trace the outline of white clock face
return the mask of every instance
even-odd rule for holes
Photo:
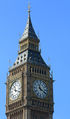
[[[35,93],[37,97],[42,99],[46,97],[48,92],[48,87],[47,89],[46,83],[45,83],[41,80],[35,80],[33,84],[33,90]]]
[[[19,81],[15,81],[12,85],[10,89],[9,96],[11,100],[15,100],[19,97],[21,90],[21,82]]]

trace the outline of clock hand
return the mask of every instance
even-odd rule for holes
[[[15,88],[15,93],[16,91],[20,92],[20,90],[16,90]]]
[[[39,84],[39,89],[45,93],[46,95],[46,93],[40,86]]]
[[[40,86],[39,85],[39,89],[42,91],[43,91]]]
[[[44,90],[43,92],[46,94],[46,92]]]
[[[44,92],[42,88],[41,88],[39,84],[39,89],[43,92]]]

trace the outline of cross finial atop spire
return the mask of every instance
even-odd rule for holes
[[[30,3],[28,3],[28,13],[30,16]]]

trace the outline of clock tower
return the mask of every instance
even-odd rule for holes
[[[41,53],[39,49],[39,43],[40,41],[36,34],[32,25],[30,14],[30,8],[28,11],[28,18],[26,26],[23,34],[19,41],[20,49],[18,52],[18,55],[16,60],[12,67],[9,70],[9,74],[7,78],[6,87],[6,113],[7,119],[53,119],[53,114],[54,110],[53,105],[54,107],[53,96],[53,77],[50,73],[50,68],[44,61],[41,55]]]

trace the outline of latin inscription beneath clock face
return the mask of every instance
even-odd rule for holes
[[[42,102],[39,100],[34,100],[33,98],[32,103],[33,106],[38,106],[44,108],[49,108],[49,104],[46,102]]]
[[[37,97],[43,99],[47,96],[48,90],[46,83],[41,80],[35,80],[33,84],[33,90]]]
[[[10,100],[12,100],[12,101],[17,99],[19,97],[21,90],[21,83],[18,79],[18,81],[16,81],[13,83],[12,84],[10,88],[9,95]]]

